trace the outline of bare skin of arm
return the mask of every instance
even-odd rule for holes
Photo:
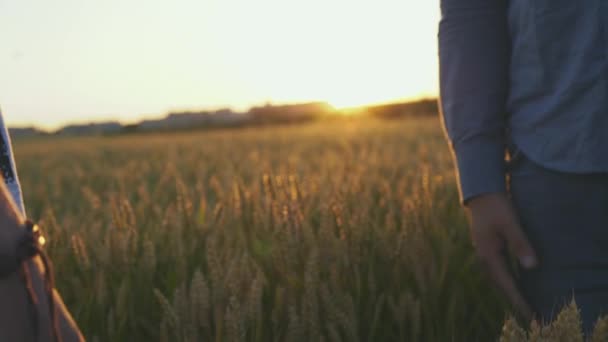
[[[34,306],[30,305],[30,298],[20,272],[14,272],[10,276],[0,279],[0,326],[0,341],[27,341],[48,342],[53,341],[51,317],[49,307],[48,298],[45,293],[44,270],[41,259],[37,257],[25,263],[31,277],[32,286],[36,295],[38,303]],[[0,249],[1,257],[9,257],[16,254],[16,244],[24,225],[25,219],[20,213],[13,201],[3,181],[0,176]],[[58,292],[54,291],[54,302],[56,310],[59,328],[62,340],[66,342],[77,341],[84,341],[84,338],[69,312],[65,306]]]
[[[478,257],[489,275],[494,282],[505,294],[514,307],[523,317],[529,321],[533,318],[533,311],[526,302],[517,287],[513,277],[510,272],[504,253],[506,249],[516,257],[521,266],[527,269],[534,269],[538,264],[538,260],[533,249],[523,231],[518,220],[516,213],[507,195],[503,193],[494,193],[478,196],[470,200],[467,204],[470,222],[472,240]]]

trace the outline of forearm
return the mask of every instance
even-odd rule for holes
[[[5,274],[0,279],[0,290],[4,290],[0,296],[7,298],[0,310],[0,317],[11,316],[15,324],[7,327],[0,335],[23,336],[17,340],[29,340],[28,336],[22,334],[29,331],[29,336],[34,327],[38,334],[38,342],[51,341],[52,331],[52,319],[45,279],[45,267],[38,256],[27,261],[19,268],[17,244],[24,235],[24,227],[25,219],[16,206],[3,181],[0,176],[0,255]],[[53,290],[53,302],[59,330],[63,341],[79,341],[84,339],[58,293]],[[27,309],[33,300],[33,307],[30,313]],[[27,292],[28,282],[31,287],[31,293]],[[34,298],[29,298],[32,293]]]
[[[464,202],[483,193],[505,192],[505,170],[504,157],[505,153],[506,101],[509,81],[508,72],[509,67],[510,43],[507,20],[507,1],[493,0],[441,0],[442,18],[439,29],[440,87],[440,101],[443,123],[454,153],[458,171],[461,198]]]

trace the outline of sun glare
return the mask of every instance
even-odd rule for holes
[[[337,97],[326,101],[330,104],[330,105],[336,109],[340,110],[359,107],[380,102],[376,99],[366,99],[364,96],[362,97],[347,94],[343,97]]]
[[[297,1],[271,0],[229,0],[154,2],[108,0],[103,2],[88,1],[60,4],[41,2],[39,11],[31,11],[29,2],[9,2],[0,14],[0,26],[11,33],[0,47],[0,100],[8,122],[46,124],[112,118],[131,120],[143,113],[160,115],[172,108],[206,108],[229,107],[241,110],[270,101],[274,103],[291,103],[307,101],[325,101],[338,108],[351,107],[417,97],[437,90],[436,30],[439,14],[437,1],[391,0],[319,0]]]
[[[268,20],[251,22],[252,37],[265,37],[261,40],[251,39],[246,46],[241,46],[232,53],[229,61],[244,79],[255,80],[255,89],[266,94],[275,102],[291,102],[301,100],[317,100],[326,101],[338,109],[415,98],[430,94],[437,88],[436,29],[436,3],[432,2],[423,5],[417,2],[385,0],[356,2],[339,0],[331,1],[311,0],[293,9],[291,3],[283,4],[277,0],[265,0],[253,7],[260,11],[260,3],[268,5],[268,10],[273,9],[284,13],[295,12],[299,15],[272,18]],[[231,41],[242,39],[242,29],[234,28],[223,33],[223,44],[229,45]],[[251,16],[244,14],[239,20],[246,21]],[[314,17],[314,25],[309,24]]]
[[[336,81],[335,85],[332,89],[328,89],[325,98],[327,102],[337,109],[357,107],[385,100],[386,94],[390,94],[391,90],[386,88],[381,83],[374,92],[373,89],[369,89],[373,83],[368,80],[362,79],[359,85],[350,83],[347,81]]]

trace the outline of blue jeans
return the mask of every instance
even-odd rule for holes
[[[554,171],[543,168],[530,160],[516,149],[509,164],[510,184],[510,193],[521,223],[540,260],[540,267],[532,271],[520,271],[518,281],[523,294],[536,312],[546,321],[554,319],[563,305],[569,303],[574,298],[581,311],[584,332],[590,331],[599,316],[608,314],[608,173],[586,174],[573,174]]]

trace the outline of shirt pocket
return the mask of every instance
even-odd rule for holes
[[[575,79],[582,79],[586,76],[585,72],[589,73],[589,64],[596,64],[599,59],[605,57],[605,36],[602,26],[600,10],[600,0],[530,0],[533,4],[536,35],[536,43],[538,50],[539,58],[543,68],[543,79],[551,85],[556,85],[565,81],[569,82]]]

